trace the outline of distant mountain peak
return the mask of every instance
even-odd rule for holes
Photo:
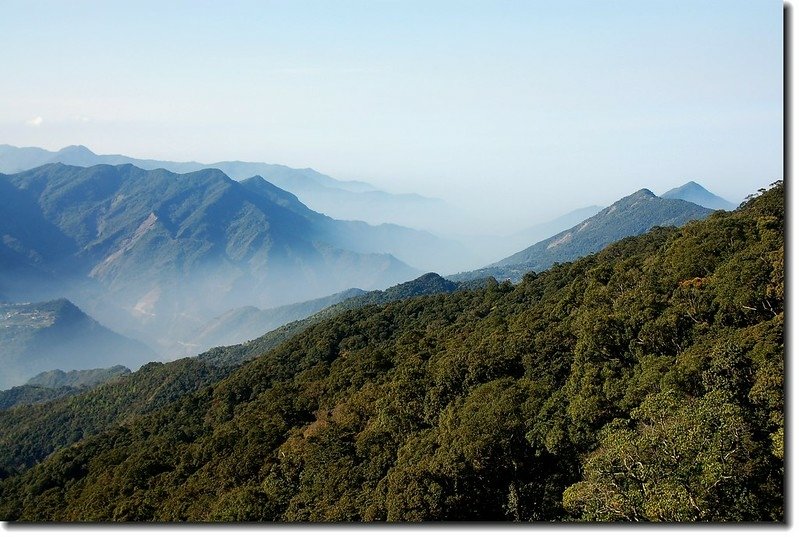
[[[643,188],[628,196],[628,198],[649,198],[649,199],[657,197],[652,191],[646,188]]]
[[[438,274],[434,272],[430,272],[422,275],[411,281],[414,282],[420,283],[423,282],[443,282],[447,280]]]
[[[457,284],[440,276],[438,273],[430,272],[411,280],[386,289],[386,293],[401,294],[410,292],[417,293],[423,290],[426,295],[434,292],[451,292],[458,288]]]
[[[691,180],[680,186],[672,189],[664,193],[661,197],[668,199],[679,199],[691,202],[704,207],[712,209],[733,210],[735,205],[711,192],[697,182]]]
[[[711,212],[707,208],[682,200],[664,199],[655,195],[651,190],[643,188],[617,201],[607,208],[573,227],[549,238],[534,244],[477,272],[481,276],[492,275],[491,268],[500,269],[496,273],[501,275],[505,267],[513,267],[519,278],[524,272],[546,270],[554,263],[570,261],[600,250],[609,244],[622,238],[641,234],[656,226],[679,226],[690,220],[703,218]],[[458,279],[462,279],[464,275],[458,275]]]
[[[692,192],[699,192],[708,194],[712,195],[713,194],[700,184],[692,180],[680,186],[673,189],[669,190],[666,194],[678,192],[682,191],[685,192],[689,191]]]
[[[58,153],[63,154],[67,153],[74,154],[83,154],[89,156],[95,156],[97,155],[87,147],[83,145],[69,145],[59,150]]]
[[[613,213],[616,209],[629,207],[636,204],[649,202],[659,198],[650,189],[643,188],[635,192],[618,200],[608,207],[609,208],[605,210]]]

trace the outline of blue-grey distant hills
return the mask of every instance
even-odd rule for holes
[[[712,210],[681,199],[665,199],[657,196],[647,189],[642,189],[616,202],[575,226],[481,269],[447,277],[452,280],[461,281],[492,276],[499,280],[508,279],[518,282],[525,273],[532,271],[539,272],[547,269],[556,263],[571,261],[595,252],[620,239],[641,234],[656,226],[679,226],[689,221],[706,217]]]
[[[341,222],[311,211],[294,196],[258,177],[239,183],[214,168],[180,175],[166,170],[144,170],[131,165],[99,165],[86,168],[59,164],[47,165],[13,175],[0,175],[0,190],[9,195],[0,199],[0,293],[9,300],[41,300],[48,296],[72,296],[95,317],[118,331],[133,325],[134,330],[122,330],[160,349],[171,346],[179,335],[230,309],[246,305],[275,306],[327,295],[349,288],[381,289],[422,273],[387,252],[411,245],[445,250],[449,246],[431,235],[404,228],[372,227],[362,223]]]
[[[474,266],[475,258],[461,243],[440,238],[426,231],[421,231],[394,224],[371,225],[361,221],[338,220],[311,210],[291,193],[277,187],[260,176],[254,176],[239,182],[247,189],[294,213],[313,224],[321,239],[342,248],[360,253],[389,253],[412,266],[424,270],[452,271],[457,267]]]
[[[358,181],[340,181],[310,168],[296,169],[282,165],[253,162],[229,161],[210,163],[166,161],[134,158],[123,155],[99,155],[80,145],[69,146],[55,152],[35,147],[18,147],[0,144],[0,173],[16,173],[50,163],[60,163],[85,167],[101,164],[131,164],[146,170],[163,169],[183,174],[210,168],[219,169],[234,180],[243,180],[253,176],[262,176],[271,183],[298,196],[302,202],[314,210],[338,219],[361,220],[371,224],[392,223],[416,228],[437,229],[442,216],[452,210],[441,200],[413,194],[393,194],[382,191],[367,183]]]
[[[313,300],[266,309],[261,309],[250,305],[233,309],[213,319],[198,329],[189,342],[183,342],[182,354],[188,355],[200,353],[213,347],[236,344],[254,339],[274,329],[293,321],[305,318],[325,308],[350,298],[367,294],[364,290],[353,288],[342,292]]]
[[[665,199],[678,199],[688,201],[707,208],[719,210],[733,210],[737,207],[732,203],[712,193],[699,184],[693,181],[689,182],[679,187],[670,190],[660,196]]]
[[[51,301],[38,303],[0,303],[0,390],[23,384],[26,380],[43,371],[57,369],[73,369],[106,368],[122,363],[137,367],[158,357],[153,350],[140,342],[123,336],[103,326],[65,298]]]

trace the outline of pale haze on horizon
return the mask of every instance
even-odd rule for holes
[[[247,160],[313,168],[343,180],[364,180],[390,192],[413,192],[438,197],[477,213],[485,232],[513,231],[587,205],[606,204],[643,187],[660,193],[693,179],[733,203],[783,176],[783,3],[775,0],[392,1],[122,2],[3,1],[0,28],[4,38],[0,95],[0,143],[56,149],[80,143],[99,153],[119,153],[141,158],[200,161]]]

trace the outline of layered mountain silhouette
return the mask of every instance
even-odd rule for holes
[[[665,199],[679,199],[691,202],[706,208],[731,211],[737,207],[734,204],[712,193],[699,184],[693,181],[689,182],[679,187],[673,188],[660,196]]]
[[[293,194],[277,187],[260,176],[254,176],[239,182],[245,188],[294,213],[311,222],[321,239],[342,248],[360,253],[383,252],[389,253],[412,266],[425,270],[436,270],[444,272],[475,265],[476,257],[467,251],[461,243],[455,241],[442,239],[430,233],[392,224],[371,225],[361,221],[337,220],[309,209]]]
[[[239,184],[214,168],[181,175],[164,170],[143,170],[132,165],[100,165],[84,168],[55,163],[17,174],[0,177],[0,187],[10,195],[2,201],[14,218],[1,218],[0,292],[15,300],[32,300],[31,295],[52,294],[71,296],[110,327],[127,327],[134,318],[137,331],[126,331],[163,349],[190,326],[198,326],[229,309],[246,305],[277,305],[315,298],[353,287],[369,289],[383,288],[421,273],[387,252],[393,249],[383,230],[358,223],[339,222],[309,210],[294,196],[257,177]],[[429,234],[401,228],[391,230],[406,242],[443,244]],[[357,242],[383,243],[379,253],[372,253]]]
[[[244,342],[258,337],[274,329],[293,321],[307,317],[327,307],[347,299],[365,294],[364,290],[354,288],[342,292],[313,300],[267,309],[248,306],[233,309],[213,319],[200,328],[189,341],[183,344],[185,354],[198,353],[214,347]]]
[[[440,199],[424,197],[417,194],[393,194],[382,191],[367,183],[358,181],[341,181],[309,168],[297,169],[282,165],[253,162],[229,161],[210,163],[166,161],[134,158],[123,155],[97,155],[83,145],[68,146],[56,152],[34,147],[23,148],[7,145],[0,145],[0,173],[16,173],[50,163],[60,163],[85,167],[101,164],[119,165],[132,164],[142,169],[153,170],[159,168],[182,174],[209,168],[219,169],[235,180],[243,180],[257,175],[265,177],[269,182],[295,194],[307,205],[317,211],[338,219],[361,220],[371,224],[394,223],[407,226],[435,229],[442,214],[449,212],[449,207]]]
[[[26,380],[43,371],[59,368],[75,369],[96,368],[106,368],[123,362],[132,366],[138,366],[157,358],[156,354],[144,344],[121,335],[103,326],[66,299],[59,299],[53,301],[29,304],[0,304],[0,365],[4,373],[0,379],[0,390],[23,384]]]
[[[479,270],[452,275],[448,278],[459,281],[491,276],[500,279],[520,280],[526,272],[546,270],[556,263],[571,261],[595,252],[620,239],[641,234],[656,226],[679,226],[691,220],[700,219],[711,213],[710,209],[679,199],[665,199],[657,196],[647,189],[642,189],[619,200],[603,210],[573,227]]]

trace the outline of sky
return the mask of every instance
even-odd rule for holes
[[[0,0],[0,70],[0,143],[56,149],[80,143],[99,153],[120,153],[141,158],[202,161],[247,160],[314,168],[340,179],[364,180],[391,192],[415,192],[444,199],[506,229],[524,227],[588,205],[606,205],[642,187],[659,194],[692,179],[733,202],[783,176],[783,3],[773,0],[669,0],[303,1],[74,1]]]

